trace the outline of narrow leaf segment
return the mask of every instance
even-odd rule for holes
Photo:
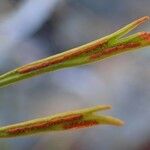
[[[96,112],[109,109],[112,107],[108,105],[100,105],[94,107],[78,110],[70,112],[63,113],[52,116],[47,117],[24,122],[6,126],[2,127],[0,127],[0,138],[5,138],[22,136],[35,134],[38,133],[49,131],[61,131],[73,129],[77,129],[90,127],[98,125],[110,125],[119,126],[123,125],[123,121],[119,120],[121,119],[114,118],[110,116],[100,115],[96,114]]]
[[[102,38],[84,45],[53,56],[25,65],[19,68],[13,70],[0,76],[0,87],[6,86],[8,85],[16,82],[22,80],[48,72],[55,71],[59,69],[81,65],[90,63],[105,59],[106,58],[125,52],[132,51],[136,49],[150,45],[150,33],[148,32],[140,32],[126,37],[122,37],[132,30],[146,21],[150,18],[149,16],[145,16],[127,25],[121,29],[114,33]]]

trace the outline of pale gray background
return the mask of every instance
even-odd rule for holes
[[[125,125],[119,128],[108,126],[100,126],[95,128],[64,132],[50,133],[28,137],[9,139],[0,139],[0,150],[50,150],[141,150],[150,150],[150,56],[150,47],[133,53],[117,56],[104,61],[76,68],[68,69],[45,75],[25,81],[19,83],[15,85],[0,89],[0,126],[18,122],[78,108],[82,108],[99,104],[111,104],[114,108],[107,113],[125,120]],[[148,0],[71,0],[0,0],[0,72],[1,74],[14,68],[41,58],[58,53],[101,37],[111,33],[115,31],[119,28],[135,19],[146,15],[150,15],[150,1]],[[150,22],[134,31],[150,31]]]

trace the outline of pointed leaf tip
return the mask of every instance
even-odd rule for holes
[[[150,18],[150,16],[145,16],[141,18],[140,18],[134,22],[136,23],[134,24],[138,24],[139,25],[149,20]]]
[[[110,105],[97,105],[99,106],[92,107],[85,109],[83,109],[83,112],[86,113],[91,113],[99,111],[108,110],[106,109],[111,109],[113,107]]]

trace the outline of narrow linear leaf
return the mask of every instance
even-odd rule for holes
[[[142,32],[131,35],[127,37],[121,38],[127,33],[132,30],[146,21],[150,19],[150,17],[149,16],[145,16],[131,23],[114,33],[102,38],[84,45],[53,56],[25,65],[19,68],[13,70],[0,76],[0,87],[6,86],[15,82],[33,77],[47,72],[56,71],[56,70],[65,68],[69,67],[73,67],[98,61],[124,52],[132,51],[136,49],[150,45],[150,33],[148,32]]]
[[[56,131],[61,131],[74,129],[78,129],[90,127],[98,125],[108,125],[121,126],[124,124],[122,120],[109,116],[95,114],[99,111],[110,109],[112,107],[109,105],[100,105],[93,107],[84,109],[68,112],[42,118],[36,119],[29,121],[24,122],[6,126],[2,127],[0,127],[0,138],[6,138],[22,136],[30,135],[39,133],[43,132]]]
[[[150,45],[150,33],[148,32],[141,32],[131,35],[127,37],[122,37],[132,30],[146,21],[150,18],[149,16],[145,16],[133,22],[122,28],[116,32],[100,39],[67,51],[38,61],[25,65],[19,68],[13,70],[0,76],[0,87],[6,86],[15,82],[29,78],[48,72],[54,71],[65,68],[69,67],[73,67],[98,61],[102,60],[115,55],[130,51]]]

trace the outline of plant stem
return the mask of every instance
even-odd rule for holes
[[[106,110],[111,108],[111,106],[107,105],[101,105],[93,107],[84,109],[68,112],[55,115],[37,119],[32,120],[24,122],[6,126],[2,127],[0,127],[0,138],[6,138],[22,136],[30,135],[39,133],[43,132],[56,131],[61,131],[75,129],[85,128],[94,126],[99,125],[107,125],[122,126],[124,122],[119,119],[109,116],[101,115],[97,115],[96,112],[99,111]]]
[[[15,82],[33,77],[47,72],[50,72],[70,67],[73,67],[98,61],[102,60],[109,57],[126,52],[130,51],[150,45],[150,33],[146,32],[141,32],[131,35],[127,37],[122,37],[126,34],[149,19],[150,17],[146,16],[145,16],[127,25],[116,32],[107,36],[79,47],[75,48],[72,49],[62,53],[42,59],[37,61],[23,66],[13,70],[0,76],[0,87],[6,86]]]

